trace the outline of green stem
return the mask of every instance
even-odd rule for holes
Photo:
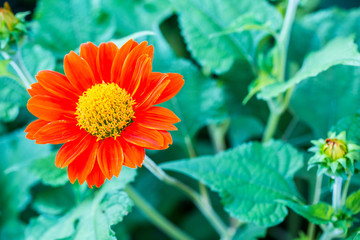
[[[266,127],[264,133],[262,141],[265,142],[269,141],[274,135],[275,132],[279,121],[280,119],[281,114],[270,109],[270,115],[268,119]]]
[[[334,179],[332,201],[332,206],[335,212],[335,214],[337,214],[342,210],[343,204],[341,195],[342,183],[342,178],[337,176]],[[320,238],[320,240],[330,240],[334,238],[343,237],[343,230],[338,228],[334,228],[334,224],[328,224],[324,230],[323,234]]]
[[[29,89],[32,82],[31,81],[26,75],[26,74],[24,71],[24,67],[21,67],[18,63],[17,58],[12,58],[9,54],[5,52],[1,52],[2,57],[6,60],[10,60],[10,62],[9,62],[11,66],[15,71],[22,82],[23,86],[27,89]]]
[[[279,36],[278,43],[280,50],[280,58],[279,79],[282,83],[285,80],[286,68],[287,55],[289,42],[290,39],[291,29],[295,18],[297,6],[298,6],[299,0],[289,0],[283,25]]]
[[[211,206],[208,201],[204,201],[203,197],[189,187],[178,180],[168,175],[159,167],[147,156],[145,156],[143,165],[155,176],[160,180],[168,184],[176,187],[186,193],[198,208],[201,212],[208,220],[210,223],[222,238],[223,239],[229,239],[226,225],[225,225],[221,219],[216,213]]]
[[[210,136],[212,143],[213,147],[214,146],[216,153],[218,153],[225,150],[226,149],[225,136],[229,126],[230,122],[231,121],[227,120],[219,124],[213,123],[215,124],[210,124],[208,127],[208,132]]]
[[[193,143],[190,136],[187,133],[184,138],[187,150],[190,158],[194,158],[197,157]],[[199,191],[201,196],[204,202],[205,201],[206,201],[210,203],[210,201],[207,189],[205,185],[199,181]]]
[[[285,17],[283,25],[277,42],[278,46],[279,54],[278,60],[276,63],[278,71],[277,73],[279,82],[284,82],[286,74],[286,65],[291,29],[294,21],[299,0],[289,0]],[[270,110],[270,115],[267,123],[262,141],[265,142],[269,141],[274,135],[282,113],[286,110],[292,93],[292,88],[289,88],[286,93],[284,99],[282,95],[278,96],[276,106],[272,105],[273,103],[271,99],[268,103]]]
[[[330,227],[330,228],[325,229],[325,230],[321,236],[319,240],[332,240],[333,238],[344,237],[343,234],[342,230],[340,229],[334,229]]]
[[[313,198],[312,205],[316,204],[320,201],[322,186],[323,175],[318,175],[316,179],[315,190]],[[308,238],[311,240],[313,240],[315,236],[315,225],[314,223],[310,223],[308,229]]]
[[[194,146],[191,139],[190,134],[189,136],[188,134],[184,136],[184,139],[186,147],[188,151],[188,152],[190,158],[195,158],[197,156],[196,153]]]
[[[34,78],[30,73],[24,63],[21,53],[21,48],[19,48],[15,55],[14,61],[15,60],[18,64],[18,65],[29,82],[31,84],[36,82]]]
[[[284,141],[288,141],[287,140],[291,135],[296,127],[299,121],[299,119],[295,116],[294,116],[288,125],[282,136],[282,140]]]
[[[341,194],[342,182],[342,178],[340,177],[335,177],[335,181],[333,185],[333,192],[332,201],[332,205],[334,209],[335,213],[337,213],[341,210],[342,206],[341,203]]]
[[[341,205],[344,206],[346,201],[348,191],[351,179],[351,175],[349,174],[346,181],[344,186],[342,195],[341,200]]]
[[[133,201],[135,204],[144,214],[150,221],[152,223],[172,239],[185,240],[189,240],[194,239],[182,231],[176,226],[172,223],[170,222],[150,205],[147,202],[144,198],[137,193],[135,189],[128,185],[125,189],[125,191]]]
[[[217,154],[218,153],[224,151],[226,148],[225,136],[230,124],[230,120],[227,120],[219,124],[216,124],[216,123],[208,125],[208,130],[212,143],[213,146]],[[229,216],[230,227],[229,227],[228,231],[230,236],[233,236],[235,233],[237,228],[243,223],[238,221],[238,220]]]

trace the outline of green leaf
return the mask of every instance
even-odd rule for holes
[[[231,116],[231,120],[228,133],[230,141],[232,146],[237,146],[249,140],[256,138],[260,138],[263,132],[264,128],[264,124],[257,118],[253,116],[249,115],[241,114],[243,115],[235,115]]]
[[[32,24],[36,42],[42,46],[56,53],[58,57],[62,58],[68,52],[77,48],[82,43],[89,41],[97,43],[111,39],[116,27],[110,15],[100,8],[96,1],[91,1],[73,0],[69,1],[47,0],[39,0],[37,6]]]
[[[337,36],[343,36],[345,37],[356,33],[356,41],[358,44],[360,39],[358,35],[360,30],[357,23],[360,18],[360,8],[355,8],[347,10],[338,8],[328,8],[314,13],[306,15],[300,22],[301,26],[310,30],[317,34],[310,38],[305,39],[307,41],[312,41],[312,46],[314,47],[318,46],[322,43],[326,43],[330,41]],[[304,39],[299,39],[297,40],[304,41]]]
[[[246,224],[239,227],[233,238],[233,240],[257,240],[258,238],[262,238],[266,236],[266,228],[262,226],[258,226],[250,224]]]
[[[115,17],[117,27],[116,31],[122,36],[134,33],[135,32],[147,30],[154,30],[159,28],[160,22],[171,14],[171,6],[168,0],[145,0],[129,1],[109,0],[105,0],[100,3],[104,9]]]
[[[128,41],[131,39],[137,40],[135,39],[146,36],[155,35],[155,33],[151,31],[138,31],[140,32],[136,32],[127,36],[123,37],[119,39],[115,39],[111,40],[113,42],[120,48]]]
[[[284,204],[276,201],[283,199],[297,199],[294,184],[291,180],[295,172],[301,168],[303,164],[303,156],[293,147],[280,141],[271,141],[265,144],[255,143],[248,143],[214,156],[209,156],[201,157],[189,160],[184,160],[162,164],[162,168],[179,172],[186,174],[204,183],[213,190],[219,193],[226,210],[234,217],[243,222],[251,222],[261,226],[272,226],[281,223],[287,214],[287,210]]]
[[[63,187],[43,187],[40,192],[35,193],[34,199],[32,203],[32,208],[41,214],[50,215],[59,215],[72,208],[75,204],[74,191],[71,184]]]
[[[15,79],[8,77],[0,77],[0,120],[7,122],[13,121],[18,115],[19,107],[25,106],[29,96],[24,87],[19,84]]]
[[[316,137],[321,137],[325,136],[329,130],[337,121],[345,116],[352,115],[356,113],[360,107],[360,95],[356,93],[360,87],[360,72],[358,67],[342,66],[336,66],[331,68],[327,71],[320,74],[316,77],[307,79],[297,85],[293,92],[290,104],[291,109],[297,117],[309,125],[314,132]]]
[[[55,158],[57,153],[55,152],[44,158],[40,158],[32,162],[29,167],[29,171],[35,176],[39,178],[45,185],[56,186],[64,185],[65,183],[69,182],[67,172],[65,169],[61,169],[56,167],[55,164]]]
[[[331,67],[337,65],[341,65],[360,66],[360,55],[357,46],[354,42],[354,37],[339,37],[331,41],[325,46],[320,50],[309,54],[306,58],[301,68],[292,78],[285,82],[272,84],[264,87],[258,95],[259,98],[267,100],[275,97],[293,87],[305,79],[316,76],[322,72],[326,71]]]
[[[356,214],[360,212],[360,190],[357,191],[353,193],[346,199],[345,206],[347,209],[351,210],[353,214]]]
[[[360,240],[360,231],[358,228],[357,231],[353,232],[350,236],[345,239],[346,240]]]
[[[267,1],[259,0],[245,0],[241,1],[231,0],[222,1],[216,0],[171,0],[179,16],[179,19],[182,32],[188,47],[194,58],[204,67],[210,69],[216,73],[223,73],[230,69],[236,59],[243,58],[247,59],[249,62],[254,63],[254,54],[258,43],[264,35],[264,32],[258,31],[244,32],[219,36],[212,36],[223,31],[234,23],[233,21],[246,14],[247,16],[251,14],[260,22],[264,24],[270,22],[275,29],[281,27],[282,18],[279,12],[271,5]]]
[[[25,44],[22,48],[22,55],[25,66],[32,76],[34,76],[41,70],[55,70],[56,60],[54,56],[53,53],[45,49],[41,46],[39,45],[28,43],[29,44]]]
[[[301,204],[291,201],[284,201],[285,204],[294,211],[305,218],[309,221],[316,224],[326,224],[330,222],[332,217],[334,213],[334,209],[329,204],[322,202],[318,203],[314,205],[305,205]]]
[[[174,132],[174,134],[178,134],[194,136],[201,127],[211,123],[217,123],[223,121],[227,116],[226,110],[224,105],[225,95],[222,89],[215,80],[206,77],[190,62],[186,60],[176,60],[167,68],[167,72],[175,72],[183,75],[185,83],[180,92],[173,98],[163,105],[173,110],[182,121],[178,124],[179,128],[179,133]]]
[[[6,59],[1,59],[0,62],[0,75],[1,77],[5,77],[14,78],[15,76],[11,73],[9,72],[8,67],[11,60],[10,59],[4,60]]]
[[[22,229],[22,225],[19,218],[18,219],[20,213],[26,206],[30,199],[29,189],[35,183],[36,179],[27,169],[27,165],[36,158],[46,156],[50,151],[50,146],[42,145],[38,145],[31,141],[27,140],[23,129],[22,129],[4,136],[0,138],[0,160],[0,183],[2,187],[0,198],[0,210],[1,214],[0,223],[0,236],[4,236],[7,234],[20,234],[17,232],[12,230],[14,225],[18,226],[18,231]],[[18,239],[16,236],[14,239]]]
[[[272,76],[263,71],[261,71],[256,79],[249,85],[248,90],[249,92],[243,101],[243,104],[245,104],[256,94],[260,91],[267,86],[275,83],[277,81]]]
[[[122,221],[123,217],[127,215],[131,208],[130,208],[133,204],[131,200],[126,193],[122,192],[118,192],[109,196],[101,203],[100,207],[102,211],[104,211],[110,225],[114,225]]]
[[[300,65],[307,53],[318,50],[330,41],[339,36],[346,37],[355,34],[356,38],[355,42],[359,44],[360,40],[359,36],[360,30],[357,23],[360,18],[360,9],[355,8],[348,10],[336,8],[327,8],[304,16],[300,20],[295,22],[290,40],[289,53],[290,60],[294,60]]]
[[[348,116],[339,120],[336,124],[336,125],[331,128],[331,131],[334,132],[340,133],[341,132],[346,131],[346,139],[356,144],[360,145],[360,114],[358,113],[352,116]]]
[[[92,239],[96,240],[115,239],[115,236],[111,226],[121,221],[128,214],[132,207],[133,203],[122,189],[133,180],[137,171],[133,169],[123,168],[119,178],[114,178],[110,181],[108,181],[97,191],[91,196],[61,216],[54,216],[47,214],[41,215],[35,219],[32,219],[26,230],[26,240],[50,240],[70,237],[73,239]]]
[[[277,30],[279,26],[278,23],[270,22],[263,23],[262,19],[258,19],[259,16],[252,13],[248,13],[250,14],[245,14],[239,17],[232,22],[229,27],[228,27],[223,31],[212,35],[209,37],[214,37],[232,33],[245,31],[254,30],[261,30],[265,31],[269,33],[275,37],[277,37],[277,33],[273,30]]]
[[[360,107],[359,103],[360,99],[357,92],[360,87],[360,73],[358,67],[342,66],[335,66],[315,77],[304,80],[297,85],[294,89],[290,103],[290,107],[293,113],[301,120],[308,124],[314,132],[316,137],[320,137],[325,136],[330,128],[340,119],[346,116],[355,114]],[[360,41],[360,29],[358,23],[360,20],[360,9],[343,10],[341,9],[333,8],[320,11],[305,16],[294,26],[289,49],[291,60],[296,60],[299,65],[303,59],[303,55],[311,51],[317,51],[330,41],[339,36],[346,37],[356,34],[355,42],[359,45]],[[343,46],[340,46],[341,51]]]

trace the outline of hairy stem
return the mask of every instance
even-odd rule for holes
[[[286,65],[291,29],[294,21],[299,0],[289,0],[285,17],[283,25],[277,42],[279,54],[278,60],[276,63],[277,66],[275,66],[278,71],[277,73],[279,82],[284,82],[286,74]],[[267,123],[262,141],[265,142],[269,141],[274,135],[282,113],[286,110],[292,93],[292,87],[286,91],[285,96],[278,96],[276,106],[272,106],[272,100],[267,101],[270,108],[270,115]]]
[[[196,192],[186,185],[175,178],[168,175],[159,167],[146,155],[144,161],[144,166],[155,176],[160,180],[168,184],[176,187],[186,193],[198,208],[201,212],[208,220],[210,223],[222,238],[223,239],[229,239],[226,225],[225,225],[221,219],[213,209],[209,202],[210,201],[204,201],[204,198]]]
[[[20,47],[16,53],[14,60],[18,63],[18,65],[22,71],[24,75],[25,75],[29,82],[31,84],[36,82],[34,78],[30,73],[24,63],[21,53],[21,49]]]
[[[344,206],[346,201],[347,196],[350,183],[351,179],[351,175],[349,174],[346,181],[344,186],[342,195],[341,200],[341,205]]]
[[[189,236],[168,220],[158,212],[150,205],[147,202],[144,198],[137,193],[135,189],[128,185],[125,189],[125,191],[133,201],[134,202],[136,207],[138,207],[141,211],[150,221],[150,222],[156,226],[167,235],[172,239],[185,240],[189,240],[193,239],[193,238]]]
[[[341,195],[342,183],[342,177],[337,176],[332,179],[334,179],[333,190],[332,188],[333,193],[332,198],[332,206],[336,214],[340,212],[343,206],[342,203]],[[320,240],[331,240],[334,238],[343,237],[343,230],[339,228],[335,228],[333,224],[328,224],[325,228],[323,234],[321,235]]]
[[[279,121],[280,119],[281,114],[278,113],[274,111],[270,110],[270,115],[267,122],[265,130],[262,141],[265,142],[269,141],[274,135]]]
[[[312,205],[316,204],[320,201],[321,193],[321,189],[323,177],[323,175],[318,175],[316,179],[315,190],[313,198]],[[308,236],[309,240],[313,240],[315,236],[315,227],[316,227],[314,223],[310,223],[308,227]]]
[[[29,89],[32,82],[31,78],[29,79],[27,75],[28,75],[27,72],[28,72],[24,65],[19,65],[19,63],[17,60],[17,58],[12,58],[9,54],[5,52],[1,52],[1,56],[6,60],[10,60],[9,64],[10,64],[13,69],[14,69],[21,81],[23,85],[26,89]]]
[[[189,134],[186,134],[184,138],[187,150],[190,158],[194,158],[197,157],[194,145]],[[204,184],[199,181],[199,190],[202,200],[208,202],[210,205],[210,201],[207,189],[205,184]]]
[[[341,194],[342,182],[342,178],[340,177],[335,177],[335,181],[333,187],[332,204],[333,208],[336,213],[340,211],[342,207],[341,202]]]
[[[210,136],[212,143],[213,146],[216,152],[217,153],[218,153],[225,150],[226,148],[225,136],[230,123],[230,121],[225,121],[225,122],[218,124],[215,123],[208,126],[208,132]]]
[[[208,126],[208,130],[211,140],[212,144],[217,154],[218,153],[224,151],[226,148],[225,136],[230,124],[230,120],[227,120],[219,124],[213,123],[215,124],[211,124]],[[230,227],[228,228],[229,236],[233,236],[235,234],[236,230],[239,226],[243,224],[236,219],[234,218],[229,216]]]

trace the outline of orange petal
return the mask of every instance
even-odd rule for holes
[[[82,136],[84,134],[83,133],[77,125],[76,127],[76,122],[72,121],[60,120],[56,121],[53,121],[47,124],[41,128],[35,133],[34,138],[36,139],[36,143],[39,144],[48,144],[46,143],[55,144],[61,144],[67,142],[72,141]]]
[[[65,119],[74,119],[74,115],[76,107],[75,103],[69,100],[53,97],[40,95],[36,95],[29,100],[27,104],[27,107],[30,112],[37,117],[43,120],[50,121]]]
[[[125,43],[117,52],[116,56],[115,56],[111,70],[111,82],[119,83],[121,75],[121,71],[125,60],[128,55],[132,49],[139,45],[138,44],[138,43],[131,39]]]
[[[52,95],[40,85],[41,84],[37,82],[30,85],[31,88],[27,90],[31,97],[38,95]]]
[[[147,79],[143,79],[141,84],[142,84],[140,88],[139,86],[139,89],[133,97],[136,101],[140,103],[144,101],[144,99],[148,97],[149,93],[150,92],[158,85],[162,82],[167,78],[167,74],[156,72],[150,72],[150,73],[147,77]]]
[[[37,131],[45,125],[49,123],[48,121],[40,120],[42,119],[38,119],[32,122],[26,127],[25,132],[29,134],[26,135],[27,138],[31,140],[35,140],[34,135]]]
[[[100,44],[99,49],[97,56],[97,68],[101,78],[104,82],[110,82],[111,80],[111,71],[114,59],[119,49],[117,47],[113,42],[107,42],[109,43],[104,43]]]
[[[151,58],[146,54],[144,54],[139,57],[130,82],[127,91],[132,96],[136,93],[138,89],[144,89],[147,82],[148,77],[151,72],[152,68]]]
[[[112,177],[114,175],[118,177],[122,167],[124,158],[123,155],[123,151],[119,141],[116,140],[112,138],[107,138],[102,141],[98,150],[97,155],[97,161],[102,172],[109,181]]]
[[[94,184],[98,189],[105,181],[105,177],[103,173],[101,171],[99,167],[99,165],[97,161],[96,160],[93,168],[91,172],[86,179],[86,182],[91,189]]]
[[[180,120],[172,111],[166,108],[160,107],[152,107],[144,111],[140,111],[135,115],[136,117],[134,120],[136,123],[147,128],[161,130],[177,130],[177,128],[173,125],[171,125],[180,121]]]
[[[160,148],[147,148],[150,150],[163,150],[168,148],[173,142],[172,138],[170,133],[166,131],[158,131],[158,132],[163,138],[164,143],[162,147]]]
[[[153,47],[151,46],[147,47],[147,42],[145,41],[139,45],[134,48],[128,55],[125,60],[121,71],[121,75],[118,84],[121,88],[123,88],[127,90],[131,83],[132,76],[136,66],[136,64],[138,60],[141,55],[148,55],[151,59],[152,60],[153,51]]]
[[[159,131],[159,132],[164,138],[164,148],[162,149],[166,149],[170,146],[169,145],[173,144],[173,142],[171,134],[167,131]]]
[[[80,154],[69,164],[68,169],[68,173],[69,179],[71,183],[75,183],[76,178],[80,184],[83,184],[88,176],[92,170],[96,161],[96,158],[99,142],[96,141],[96,138],[93,137],[88,147]]]
[[[98,72],[96,61],[97,61],[98,47],[92,43],[91,42],[87,42],[80,45],[80,57],[81,57],[86,60],[90,67],[94,76],[96,84],[97,83],[101,83],[102,81]]]
[[[56,167],[60,167],[63,168],[67,166],[80,154],[88,148],[91,142],[94,138],[97,139],[94,137],[87,133],[84,133],[84,135],[73,141],[64,144],[59,150],[55,159],[55,163]]]
[[[122,133],[122,137],[128,142],[138,146],[147,148],[156,149],[162,148],[164,144],[164,140],[162,136],[158,132],[158,131],[145,128],[133,122],[131,125],[126,128],[125,129]]]
[[[122,148],[123,148],[124,156],[124,161],[123,165],[132,168],[136,168],[136,166],[137,166],[141,167],[143,163],[145,156],[145,149],[142,147],[137,146],[130,143],[122,139],[123,140],[120,140]]]
[[[156,85],[152,90],[149,90],[148,94],[141,100],[143,101],[138,103],[140,104],[134,105],[135,109],[137,108],[141,108],[146,109],[152,106],[157,100],[170,82],[170,80],[164,80]]]
[[[58,73],[54,71],[46,70],[44,70],[39,72],[36,76],[36,78],[42,87],[53,95],[56,96],[73,100],[77,101],[78,97],[81,93],[71,85],[65,75]]]
[[[179,74],[173,73],[167,73],[168,77],[167,79],[171,80],[170,81],[170,82],[160,96],[156,101],[154,104],[155,105],[159,104],[168,100],[175,96],[180,90],[184,84],[183,76]]]
[[[89,88],[94,84],[96,83],[94,76],[90,67],[86,60],[77,55],[75,52],[72,51],[64,57],[64,68],[65,74],[73,86],[81,91],[84,91]]]

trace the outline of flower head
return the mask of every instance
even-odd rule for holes
[[[66,55],[64,61],[64,67],[65,75],[52,71],[40,71],[35,78],[39,81],[31,85],[29,92],[31,96],[27,106],[29,111],[40,119],[29,124],[25,131],[29,139],[35,140],[39,144],[64,144],[57,154],[55,161],[56,166],[61,168],[68,167],[68,177],[73,184],[77,178],[81,185],[85,180],[91,188],[94,184],[98,187],[104,183],[105,178],[110,179],[114,176],[118,176],[123,165],[132,168],[142,165],[145,155],[145,149],[166,149],[173,142],[168,130],[177,130],[173,124],[181,120],[171,111],[162,107],[154,106],[170,99],[179,92],[184,83],[183,77],[175,73],[164,73],[152,72],[153,46],[147,46],[147,42],[138,43],[130,39],[120,49],[112,42],[102,44],[98,47],[89,42],[80,46],[80,56],[73,52]]]
[[[326,173],[331,176],[341,176],[346,177],[349,173],[353,174],[355,169],[355,160],[360,160],[360,152],[359,154],[360,147],[347,141],[345,132],[341,132],[341,133],[337,135],[334,133],[329,133],[329,137],[325,139],[320,139],[312,142],[315,146],[308,150],[315,153],[309,160],[309,168],[316,166],[319,166],[319,174]]]

